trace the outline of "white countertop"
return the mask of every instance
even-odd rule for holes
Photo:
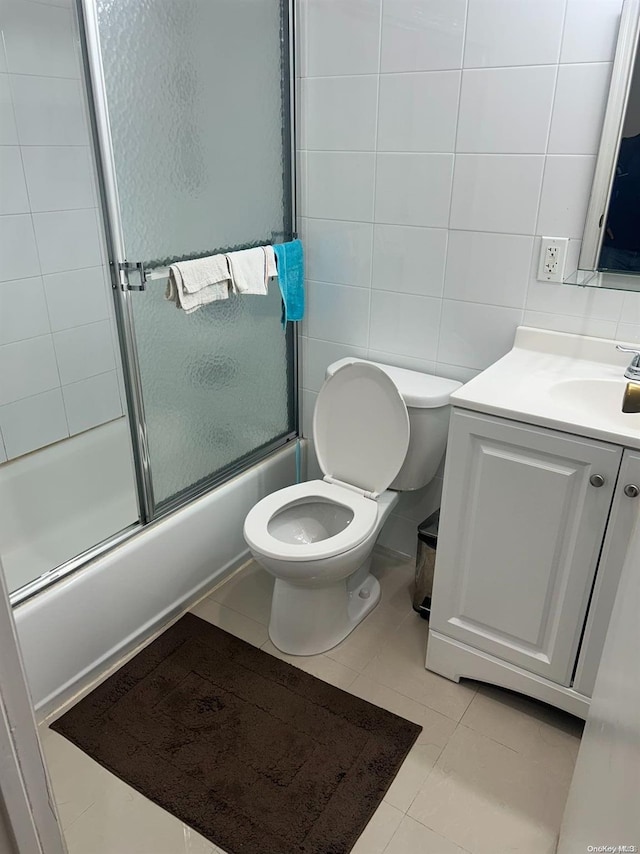
[[[524,327],[518,327],[513,350],[451,395],[452,405],[606,441],[640,450],[640,414],[626,414],[621,411],[622,399],[628,380],[623,376],[632,356],[616,350],[616,341]]]

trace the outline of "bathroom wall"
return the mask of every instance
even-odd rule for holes
[[[640,296],[536,282],[540,235],[571,238],[569,265],[575,270],[600,133],[622,0],[300,0],[300,185],[301,231],[307,248],[308,314],[303,326],[305,434],[309,435],[313,405],[329,361],[351,354],[467,381],[509,350],[518,324],[619,339],[640,340]],[[381,542],[411,554],[415,548],[415,525],[438,503],[438,481],[426,493],[404,496]]]
[[[2,0],[0,20],[0,258],[0,463],[122,415],[111,316],[111,299],[106,279],[97,204],[96,184],[82,90],[79,45],[70,1],[36,2],[29,0]]]

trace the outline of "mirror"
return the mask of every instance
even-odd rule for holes
[[[640,29],[640,0],[624,0],[609,96],[586,221],[578,272],[574,283],[629,290],[640,290],[640,62],[637,58],[638,37]]]

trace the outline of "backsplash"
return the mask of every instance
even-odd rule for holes
[[[95,177],[81,81],[79,49],[71,3],[42,3],[29,0],[8,0],[2,4],[2,42],[0,46],[0,170],[2,189],[0,204],[0,404],[0,463],[123,415],[116,365],[118,357],[114,345],[110,288],[105,273]]]
[[[351,354],[466,381],[509,350],[518,324],[628,340],[640,339],[640,296],[536,282],[540,235],[571,237],[567,269],[576,266],[609,82],[622,0],[300,0],[300,193],[301,231],[307,251],[308,317],[304,324],[303,359],[305,434],[310,436],[310,416],[328,362]],[[437,502],[437,481],[426,495],[404,496],[381,541],[410,554],[415,547],[415,526]]]

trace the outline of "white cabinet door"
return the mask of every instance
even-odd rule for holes
[[[625,449],[617,483],[593,592],[573,686],[575,690],[588,696],[592,694],[623,566],[633,530],[640,520],[640,495],[635,495],[633,487],[640,489],[640,453]]]
[[[620,448],[609,444],[456,409],[451,419],[430,625],[431,629],[563,685],[569,686],[622,452]],[[589,479],[599,474],[603,485],[594,487]]]

